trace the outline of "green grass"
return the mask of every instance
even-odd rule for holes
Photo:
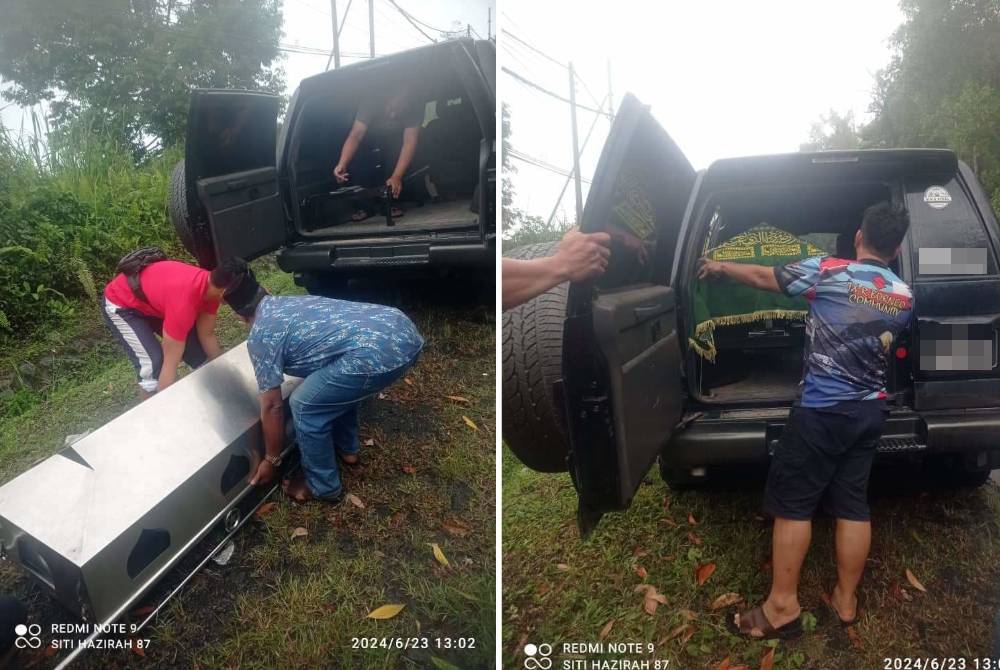
[[[655,644],[655,656],[682,668],[713,668],[726,657],[755,669],[768,649],[763,642],[742,640],[726,630],[734,608],[713,612],[709,606],[719,595],[733,591],[755,606],[765,598],[769,585],[770,527],[758,514],[763,482],[733,491],[673,492],[651,473],[627,513],[606,515],[591,538],[580,540],[575,524],[576,497],[568,476],[530,472],[505,450],[503,465],[503,656],[506,667],[521,667],[525,642],[557,644],[572,641],[597,642],[603,626],[615,620],[604,642],[643,642]],[[848,670],[882,667],[884,657],[951,656],[982,657],[990,650],[993,618],[1000,605],[1000,493],[994,485],[974,490],[920,492],[916,490],[877,493],[873,502],[874,541],[860,592],[862,611],[856,646],[831,618],[819,595],[835,581],[831,520],[821,518],[814,524],[813,543],[804,568],[799,600],[819,624],[799,641],[777,644],[775,668],[830,668]],[[642,611],[642,596],[633,591],[642,582],[654,585],[668,600],[652,616]],[[714,562],[717,571],[699,588],[694,575],[698,564]],[[692,612],[694,633],[687,641],[668,634],[686,622]],[[925,595],[910,586],[904,574],[909,568],[928,589]],[[648,573],[644,580],[636,571],[640,566]]]
[[[407,376],[361,409],[361,438],[374,444],[362,447],[363,471],[345,473],[346,487],[366,504],[364,510],[347,503],[333,509],[319,504],[297,505],[279,496],[276,507],[250,523],[237,535],[235,555],[225,568],[210,563],[165,610],[148,634],[153,641],[143,660],[128,652],[84,654],[80,667],[121,666],[211,668],[430,667],[443,662],[461,668],[491,667],[494,655],[495,567],[494,559],[495,479],[494,328],[489,313],[417,304],[404,305],[428,343],[420,360]],[[65,435],[98,426],[136,403],[134,376],[124,356],[112,345],[95,310],[82,309],[79,320],[60,330],[63,340],[90,342],[79,361],[65,363],[65,345],[56,343],[50,383],[43,383],[27,405],[0,417],[0,481],[6,481],[61,446]],[[10,563],[0,563],[0,589],[17,594],[54,621],[74,620]],[[428,649],[355,649],[354,637],[428,637]],[[246,329],[225,306],[220,312],[220,338],[227,347],[245,339]],[[264,263],[257,275],[273,293],[297,292],[289,276]],[[0,372],[46,353],[35,342],[0,357]],[[366,619],[368,612],[386,603],[403,604],[406,609],[389,621]],[[445,639],[475,638],[474,650],[447,649]],[[442,567],[434,558],[429,544],[437,542],[451,565]],[[290,539],[299,526],[309,531],[305,538]],[[49,659],[27,657],[45,668]],[[470,417],[479,430],[467,426],[462,416]],[[461,396],[469,402],[448,400],[445,395]]]

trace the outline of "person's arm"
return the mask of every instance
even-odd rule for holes
[[[338,163],[334,169],[334,175],[339,182],[343,183],[350,177],[347,168],[355,155],[359,146],[367,131],[367,125],[363,122],[356,119],[343,145]]]
[[[283,449],[284,439],[284,408],[280,386],[266,391],[259,396],[260,412],[264,442],[265,454],[274,459],[279,458]],[[277,468],[265,458],[261,460],[255,473],[250,482],[251,485],[266,484],[273,480]]]
[[[161,370],[158,380],[157,392],[161,392],[175,382],[177,378],[177,369],[182,359],[185,348],[185,341],[172,338],[164,332],[162,339],[163,359]]]
[[[403,142],[397,162],[392,174],[385,183],[390,187],[393,198],[398,198],[400,194],[402,186],[402,179],[411,163],[416,151],[419,137],[420,126],[405,128],[403,132]]]
[[[605,271],[610,255],[610,235],[602,232],[585,234],[574,228],[565,234],[553,256],[528,260],[502,258],[502,305],[504,310],[517,306],[565,281],[584,281],[599,276]]]
[[[773,267],[758,265],[716,261],[703,258],[699,260],[701,264],[698,270],[698,280],[713,279],[723,276],[756,289],[779,293],[782,291],[775,276],[775,271]]]
[[[212,360],[223,354],[215,332],[216,318],[216,314],[203,312],[198,315],[195,325],[198,339],[206,355],[208,360]]]

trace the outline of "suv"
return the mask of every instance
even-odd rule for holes
[[[210,268],[229,257],[254,258],[278,249],[278,266],[294,275],[297,283],[312,288],[369,271],[390,268],[472,269],[492,276],[495,259],[495,43],[463,39],[443,42],[358,63],[306,78],[291,98],[279,131],[280,96],[257,92],[198,89],[191,94],[185,158],[173,171],[169,204],[171,220],[184,245],[202,266]],[[446,197],[437,202],[415,202],[401,219],[378,214],[362,221],[351,220],[355,194],[385,200],[384,179],[393,166],[378,165],[380,146],[368,133],[354,160],[371,160],[384,174],[376,183],[340,186],[331,175],[362,98],[391,93],[405,86],[416,104],[424,103],[424,120],[418,150],[403,184],[419,185],[426,176],[432,178]]]
[[[887,380],[891,411],[878,447],[878,459],[912,458],[930,462],[953,482],[980,485],[1000,462],[1000,371],[997,359],[1000,322],[1000,231],[984,191],[970,168],[945,149],[907,149],[802,153],[725,159],[698,173],[637,98],[627,95],[615,119],[598,164],[581,223],[583,232],[608,231],[613,239],[608,271],[597,282],[563,285],[505,314],[503,323],[504,439],[517,457],[534,470],[569,471],[578,494],[580,531],[588,533],[605,512],[626,509],[656,458],[668,485],[692,485],[724,466],[767,464],[787,418],[801,375],[803,324],[775,319],[762,326],[720,326],[715,329],[716,363],[708,362],[688,344],[697,260],[706,250],[764,221],[833,253],[836,237],[855,234],[865,207],[884,199],[908,210],[912,224],[892,269],[914,289],[915,313],[909,329],[896,341]],[[552,253],[554,243],[516,249],[512,255],[524,258]]]

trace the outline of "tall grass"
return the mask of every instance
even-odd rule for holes
[[[180,149],[167,150],[137,165],[128,148],[114,139],[114,135],[83,119],[61,132],[44,134],[45,120],[34,115],[35,136],[16,136],[0,128],[0,339],[22,336],[38,326],[69,317],[83,300],[95,300],[120,256],[137,247],[156,244],[173,253],[182,253],[165,211],[171,167],[181,157]]]

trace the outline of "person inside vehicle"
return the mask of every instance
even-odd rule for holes
[[[804,369],[798,395],[771,461],[764,495],[764,509],[773,516],[773,581],[769,595],[762,606],[737,614],[733,622],[741,635],[757,638],[791,638],[802,634],[797,593],[800,571],[811,540],[811,520],[820,502],[836,519],[835,544],[838,577],[829,602],[844,628],[854,624],[858,615],[856,592],[872,540],[867,490],[870,470],[886,416],[886,382],[891,344],[908,323],[914,306],[910,288],[890,269],[909,225],[908,214],[884,202],[871,206],[864,212],[860,230],[854,234],[855,260],[832,257],[811,257],[782,266],[769,267],[700,259],[699,279],[728,278],[759,289],[806,297],[809,301]]]
[[[353,183],[365,186],[372,185],[384,176],[377,170],[377,163],[381,163],[383,170],[393,169],[384,180],[392,198],[398,200],[404,189],[403,179],[409,168],[417,151],[419,137],[425,114],[425,104],[413,94],[411,84],[403,83],[394,89],[392,93],[385,97],[369,95],[362,99],[352,126],[342,147],[339,159],[332,171],[337,183],[344,184],[351,179],[353,173],[348,171],[364,139],[368,137],[368,146],[380,149],[380,160],[376,161],[370,154],[355,163]],[[371,216],[374,203],[363,203],[352,215],[352,220],[361,221]],[[393,218],[403,217],[403,210],[394,204],[391,209]]]
[[[611,236],[604,232],[585,234],[575,227],[565,233],[552,256],[527,259],[502,258],[502,308],[507,310],[519,305],[566,281],[580,282],[595,278],[603,274],[606,269],[611,252],[609,247]]]
[[[118,273],[104,288],[102,316],[108,328],[124,350],[136,373],[142,400],[176,382],[179,364],[182,360],[194,369],[221,355],[222,351],[215,334],[216,314],[227,287],[217,270],[212,272],[180,261],[157,259],[166,258],[156,249],[150,259],[155,259],[129,278],[125,272]]]
[[[224,298],[230,306],[251,328],[246,344],[258,385],[265,454],[250,481],[254,485],[271,482],[281,462],[284,438],[284,410],[281,387],[285,374],[305,378],[289,398],[302,465],[302,475],[283,482],[284,493],[299,503],[314,499],[338,505],[346,495],[337,460],[349,467],[359,467],[358,407],[362,401],[396,381],[416,362],[424,342],[413,323],[396,308],[311,296],[271,296],[257,282],[252,272],[240,258],[224,262],[218,270],[235,286]]]

